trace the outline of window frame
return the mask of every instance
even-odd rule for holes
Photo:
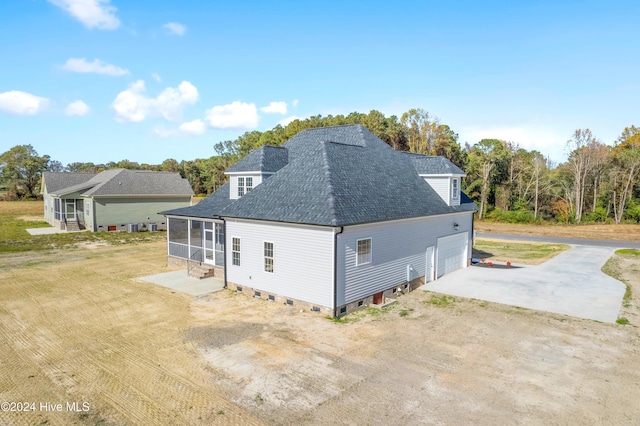
[[[275,243],[270,241],[263,241],[263,268],[264,272],[268,273],[273,274],[275,269]],[[269,257],[267,245],[271,245],[270,250],[270,255]],[[269,271],[269,266],[271,267]]]
[[[366,238],[358,239],[356,241],[356,266],[360,266],[367,265],[372,263],[372,240],[371,236]],[[364,253],[360,253],[361,247],[360,242],[368,242],[368,252]],[[361,257],[363,257],[366,256],[366,258],[361,261]]]
[[[242,197],[245,193],[245,177],[237,177],[237,193],[238,197]]]
[[[241,266],[241,238],[237,237],[232,237],[231,240],[232,266]],[[236,249],[237,246],[237,251]]]
[[[244,194],[248,193],[249,192],[253,189],[253,177],[251,176],[245,176],[244,179],[245,183],[244,190]]]
[[[458,178],[453,178],[452,181],[452,198],[454,199],[458,199],[460,190],[459,187],[459,183]]]

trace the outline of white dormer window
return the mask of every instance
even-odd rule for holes
[[[453,199],[457,199],[459,194],[459,189],[458,180],[457,178],[453,178],[452,181],[452,197]]]
[[[253,178],[251,177],[238,177],[238,197],[242,197],[245,194],[253,189]]]

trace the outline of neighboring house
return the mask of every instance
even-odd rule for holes
[[[185,265],[192,261],[208,265],[224,278],[227,287],[268,300],[278,300],[288,304],[307,304],[314,310],[330,310],[336,317],[368,304],[379,304],[396,293],[408,291],[454,270],[468,266],[471,256],[474,204],[460,189],[460,179],[466,174],[446,159],[396,151],[359,124],[304,130],[280,147],[264,146],[251,153],[226,171],[231,181],[195,206],[163,212],[168,218],[168,262]]]
[[[190,206],[193,192],[188,182],[177,173],[160,172],[120,169],[110,169],[97,174],[90,173],[44,172],[42,186],[45,220],[56,228],[71,230],[88,229],[92,231],[112,231],[154,229],[166,229],[166,219],[158,211]]]

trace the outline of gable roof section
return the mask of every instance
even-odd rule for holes
[[[43,172],[43,178],[44,186],[49,194],[64,188],[84,183],[97,175],[93,173],[63,172]]]
[[[191,196],[193,192],[187,180],[182,178],[178,173],[161,172],[121,169],[110,169],[97,174],[87,181],[79,184],[56,190],[53,195],[62,195],[79,192],[84,196],[92,197],[109,196],[148,196],[152,195],[163,196]]]
[[[405,152],[402,153],[410,158],[418,174],[425,175],[441,174],[442,175],[460,175],[465,176],[467,174],[445,157],[437,156],[428,156],[420,154]]]
[[[273,173],[279,170],[288,163],[288,151],[285,147],[280,147],[265,145],[252,152],[237,163],[227,169],[224,173],[245,172],[252,171],[269,172]]]

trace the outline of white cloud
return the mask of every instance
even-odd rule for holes
[[[210,127],[220,129],[246,129],[258,127],[258,117],[256,105],[235,101],[230,104],[220,106],[216,106],[206,111],[206,119]]]
[[[195,135],[201,135],[205,133],[206,127],[204,121],[200,119],[197,119],[192,121],[183,123],[179,126],[179,130],[184,134]]]
[[[200,136],[206,132],[206,127],[204,122],[200,118],[192,121],[181,124],[178,128],[174,129],[167,129],[162,126],[159,126],[153,129],[154,134],[160,137],[168,137],[185,135],[188,136]]]
[[[73,115],[82,116],[87,115],[90,111],[90,107],[86,103],[81,100],[78,100],[71,103],[67,106],[65,110],[65,114],[69,116],[75,116]]]
[[[271,102],[268,106],[260,108],[260,110],[266,113],[278,113],[283,115],[287,113],[287,106],[286,102]]]
[[[66,11],[88,28],[94,28],[110,30],[118,28],[120,23],[119,19],[115,16],[116,8],[110,4],[110,0],[47,0],[52,4]]]
[[[36,96],[27,92],[17,91],[7,91],[9,92],[0,93],[0,111],[18,115],[34,115],[46,109],[49,105],[49,101],[47,98]]]
[[[199,98],[197,88],[188,81],[181,82],[178,88],[169,87],[165,89],[155,98],[150,98],[145,95],[145,90],[144,81],[139,80],[131,84],[128,89],[119,93],[112,104],[112,108],[116,111],[116,120],[126,122],[139,122],[150,116],[160,116],[166,120],[171,121],[176,121],[180,119],[184,107],[190,104],[194,104]]]
[[[285,126],[297,119],[300,119],[300,117],[296,116],[289,116],[291,117],[287,117],[281,120],[276,124],[278,124],[282,126]]]
[[[170,34],[181,36],[185,34],[187,27],[182,24],[174,22],[170,22],[162,26],[166,29],[167,29]]]
[[[87,62],[86,58],[69,58],[63,66],[63,69],[74,72],[83,73],[93,73],[112,76],[121,76],[131,74],[128,70],[109,64],[104,63],[98,59],[96,59],[92,62]]]
[[[297,107],[299,103],[299,100],[298,99],[294,99],[292,103],[293,107]]]
[[[162,80],[160,76],[158,76],[160,75],[159,74],[155,73],[155,72],[151,74],[152,78],[157,82],[161,82]]]

